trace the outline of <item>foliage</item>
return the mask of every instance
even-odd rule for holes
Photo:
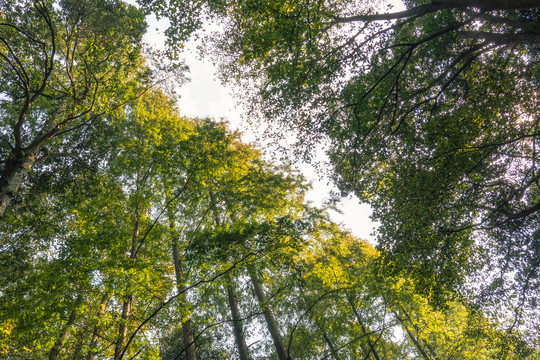
[[[380,250],[342,230],[324,211],[305,202],[306,180],[290,167],[266,161],[261,150],[246,144],[222,122],[179,117],[175,102],[158,88],[149,89],[152,75],[141,55],[140,40],[145,28],[144,11],[117,1],[0,1],[0,124],[2,172],[0,182],[0,357],[8,359],[194,359],[230,359],[240,355],[239,339],[245,339],[247,358],[420,359],[517,359],[538,357],[538,342],[523,324],[536,309],[538,220],[536,131],[538,105],[535,100],[538,70],[533,38],[537,31],[537,11],[500,9],[468,8],[458,0],[420,4],[408,2],[409,10],[390,16],[378,14],[368,5],[354,2],[346,9],[339,2],[153,2],[141,1],[143,7],[180,20],[169,31],[173,57],[186,37],[200,27],[205,14],[223,20],[225,31],[214,49],[230,57],[222,61],[225,76],[256,78],[255,106],[306,133],[306,144],[325,135],[331,142],[328,149],[338,183],[344,192],[352,191],[372,203],[380,223]],[[486,280],[479,279],[481,269],[490,269]],[[394,19],[383,27],[379,20]]]
[[[188,2],[198,15],[214,17],[224,30],[205,39],[208,51],[220,63],[222,80],[236,83],[252,112],[272,124],[269,135],[278,140],[292,132],[298,139],[295,150],[309,159],[316,144],[325,140],[332,168],[331,175],[344,194],[353,193],[373,207],[373,219],[380,222],[378,242],[385,259],[385,269],[391,273],[411,275],[417,289],[435,304],[442,305],[461,293],[493,313],[507,295],[513,299],[506,307],[518,323],[534,318],[538,291],[538,211],[540,207],[538,177],[538,56],[539,16],[538,3],[527,1],[511,3],[500,1],[406,1],[404,11],[392,11],[390,5],[360,2],[315,1],[276,0],[223,2],[203,1]],[[177,8],[164,6],[157,10],[173,20],[181,16]],[[480,291],[473,290],[474,278],[497,268],[486,278]]]

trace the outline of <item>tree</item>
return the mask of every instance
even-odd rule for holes
[[[0,66],[2,77],[0,84],[0,122],[2,168],[0,176],[0,217],[4,215],[10,203],[21,187],[30,171],[54,157],[62,156],[81,161],[86,154],[85,134],[100,117],[134,97],[142,91],[144,77],[148,78],[140,53],[142,36],[146,27],[142,11],[118,1],[21,1],[1,1],[0,24]]]
[[[538,291],[538,237],[536,231],[540,207],[537,145],[539,112],[537,90],[539,82],[538,43],[540,37],[538,3],[531,1],[445,1],[406,1],[406,10],[394,12],[361,2],[354,2],[345,7],[338,1],[311,2],[297,1],[244,1],[229,3],[206,1],[191,2],[194,15],[209,14],[223,24],[224,32],[207,40],[221,67],[222,78],[227,81],[239,81],[243,94],[249,89],[247,103],[264,119],[280,126],[268,127],[278,139],[289,130],[299,134],[296,150],[310,158],[313,145],[326,138],[333,179],[344,194],[353,193],[374,207],[373,219],[381,222],[378,240],[389,270],[413,275],[418,290],[440,305],[458,292],[470,292],[468,272],[497,268],[484,283],[484,292],[467,294],[478,303],[501,303],[502,293],[514,295],[517,323],[523,318],[518,307],[529,313],[535,309],[534,300]],[[161,7],[161,13],[177,20],[179,15],[175,7]],[[487,300],[488,288],[499,288],[496,294]],[[478,259],[490,259],[489,265]]]

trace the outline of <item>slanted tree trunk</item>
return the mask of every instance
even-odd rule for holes
[[[316,319],[312,318],[321,333],[327,345],[331,352],[330,354],[334,359],[335,360],[340,360],[340,358],[338,352],[333,343],[324,329],[319,323]]]
[[[54,344],[49,353],[49,360],[56,360],[58,357],[63,345],[66,338],[72,325],[74,324],[76,316],[76,310],[74,309],[70,314],[70,315],[66,324],[65,324],[59,337]]]
[[[104,294],[101,299],[99,309],[96,317],[97,323],[94,327],[91,340],[89,345],[89,349],[85,360],[93,360],[96,353],[96,348],[98,344],[99,337],[99,333],[101,330],[101,326],[98,324],[105,311],[109,297],[108,298],[108,294]]]
[[[284,345],[284,343],[278,327],[271,310],[269,306],[265,295],[261,285],[256,274],[255,270],[252,265],[248,265],[248,270],[259,304],[263,310],[268,329],[270,333],[274,343],[278,356],[280,360],[291,360]]]
[[[400,310],[405,316],[407,320],[403,319],[396,311],[392,311],[394,315],[404,329],[418,351],[422,357],[426,360],[432,360],[430,359],[438,360],[440,359],[433,348],[424,340],[425,346],[426,347],[422,347],[421,343],[419,338],[412,333],[411,329],[407,326],[406,322],[409,322],[416,332],[417,334],[421,334],[418,328],[413,322],[409,315],[403,307],[399,306]],[[431,358],[425,350],[427,348],[431,356]]]
[[[120,324],[117,338],[115,346],[114,359],[117,360],[121,359],[122,353],[124,349],[125,341],[127,334],[128,322],[131,315],[133,295],[129,294],[123,303],[122,311],[120,320]]]
[[[236,344],[238,349],[239,355],[240,360],[249,360],[249,355],[245,339],[242,321],[239,308],[238,301],[236,295],[236,288],[234,279],[230,271],[227,275],[227,285],[228,299],[232,317],[233,321],[233,330]]]
[[[394,315],[396,318],[400,323],[402,327],[405,331],[424,360],[431,360],[427,353],[425,351],[420,344],[417,338],[412,333],[409,328],[405,323],[403,319],[396,313],[398,312],[394,312]]]
[[[356,318],[359,325],[360,325],[362,332],[366,337],[368,343],[369,349],[367,352],[369,356],[369,353],[373,354],[373,355],[376,360],[380,360],[381,359],[377,351],[369,333],[368,330],[363,322],[362,318],[358,312],[356,305],[353,300],[351,296],[347,295],[347,299]]]

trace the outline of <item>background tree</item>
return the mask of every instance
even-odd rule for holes
[[[142,80],[147,76],[140,53],[142,36],[146,28],[143,13],[134,7],[118,1],[22,1],[1,1],[0,24],[0,66],[2,77],[0,81],[1,145],[2,170],[0,177],[0,217],[4,214],[29,172],[38,164],[57,156],[65,156],[74,159],[84,158],[88,149],[77,148],[85,139],[85,133],[98,118],[141,92]]]

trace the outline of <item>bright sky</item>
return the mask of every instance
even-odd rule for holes
[[[229,122],[232,129],[238,130],[243,133],[243,142],[253,142],[257,137],[253,129],[249,126],[239,103],[233,98],[231,89],[222,85],[216,75],[216,67],[207,60],[197,58],[195,44],[188,43],[185,48],[185,63],[191,68],[188,77],[192,80],[185,84],[177,91],[180,96],[178,103],[182,115],[189,117],[210,117],[216,119],[223,118]],[[332,211],[330,215],[333,221],[341,224],[356,236],[374,243],[373,233],[375,224],[369,218],[371,211],[369,205],[359,203],[358,198],[343,198],[338,206],[342,213]],[[328,178],[321,178],[309,164],[299,163],[298,167],[304,176],[312,182],[312,190],[307,194],[307,199],[319,206],[329,197],[330,192],[337,189],[329,183]],[[160,47],[163,43],[163,31],[166,27],[165,23],[157,22],[153,19],[148,19],[149,25],[146,41],[154,46]]]

